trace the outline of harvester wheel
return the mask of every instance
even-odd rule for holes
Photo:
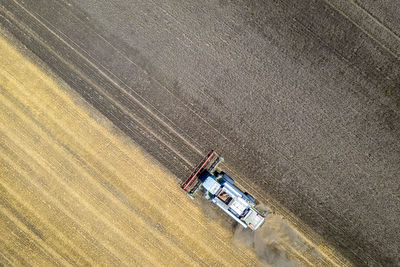
[[[248,198],[251,203],[255,203],[255,200],[253,196],[246,192],[243,194]]]

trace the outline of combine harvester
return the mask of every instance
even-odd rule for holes
[[[245,228],[250,227],[253,231],[257,229],[264,223],[267,212],[263,212],[256,209],[255,199],[251,195],[246,192],[242,192],[239,188],[234,185],[234,180],[224,172],[217,171],[217,166],[224,160],[213,151],[210,151],[206,157],[193,172],[191,176],[180,186],[182,187],[192,199],[197,191],[203,191],[204,197],[216,205],[229,215]]]

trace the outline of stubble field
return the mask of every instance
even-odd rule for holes
[[[239,265],[246,263],[257,264],[256,255],[249,249],[231,244],[232,231],[205,217],[199,207],[192,203],[179,191],[178,180],[150,159],[136,146],[130,143],[109,124],[99,116],[94,120],[87,111],[81,107],[49,76],[22,57],[2,39],[0,43],[1,62],[0,71],[1,82],[0,107],[0,191],[1,210],[0,262],[5,263],[42,266],[47,264],[78,265],[91,264],[118,265],[122,264],[149,265],[171,264],[176,265],[196,264]]]

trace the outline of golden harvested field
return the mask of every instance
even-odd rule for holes
[[[191,201],[180,191],[178,180],[161,167],[138,147],[125,138],[104,119],[79,100],[68,88],[24,56],[2,37],[0,41],[0,235],[0,264],[45,266],[50,265],[141,265],[145,266],[162,265],[259,265],[255,252],[239,244],[232,244],[233,230],[204,215],[202,208]]]

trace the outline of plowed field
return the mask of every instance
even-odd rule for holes
[[[324,266],[336,265],[329,248],[315,245],[286,221],[277,215],[268,215],[266,224],[255,233],[235,227],[228,217],[198,198],[193,202],[179,189],[179,180],[139,146],[134,143],[107,119],[85,102],[43,64],[8,34],[0,32],[0,264],[45,266],[50,265],[139,265],[146,266],[163,265],[174,266],[191,265],[244,266],[272,265],[277,266],[315,265]]]

